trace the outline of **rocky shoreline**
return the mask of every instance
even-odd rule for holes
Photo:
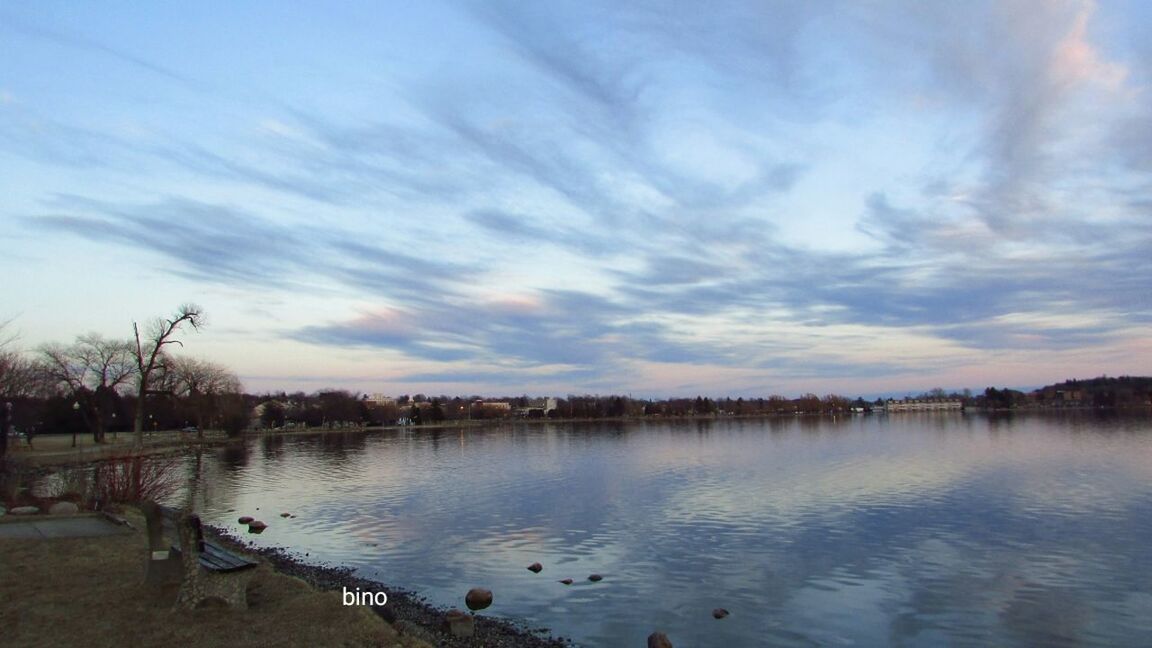
[[[205,525],[206,529],[226,544],[230,544],[243,551],[260,556],[279,572],[298,578],[321,590],[339,590],[382,591],[388,594],[388,603],[383,606],[371,606],[375,612],[402,634],[414,637],[443,648],[573,648],[569,639],[552,637],[548,628],[528,628],[507,620],[492,618],[478,613],[474,618],[474,635],[470,637],[457,637],[449,634],[445,621],[448,610],[428,603],[426,599],[413,592],[356,576],[352,568],[342,566],[320,565],[311,562],[306,558],[282,548],[259,547],[220,528]]]

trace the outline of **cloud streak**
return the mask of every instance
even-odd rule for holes
[[[33,102],[1,104],[0,150],[28,175],[57,169],[81,180],[75,188],[45,180],[11,217],[34,236],[60,233],[160,257],[169,273],[192,282],[331,299],[334,306],[283,334],[291,342],[394,353],[416,364],[403,375],[431,382],[548,379],[625,387],[667,371],[669,384],[692,384],[694,372],[759,382],[784,377],[913,375],[935,367],[961,367],[995,352],[1059,354],[1122,346],[1151,319],[1149,143],[1146,60],[1103,46],[1100,15],[1121,26],[1113,8],[1072,0],[1064,2],[982,2],[952,6],[723,2],[703,14],[687,3],[560,3],[545,10],[512,2],[449,3],[459,51],[422,43],[421,55],[446,62],[426,75],[402,75],[378,59],[379,76],[352,88],[319,78],[315,98],[285,89],[283,101],[234,101],[235,120],[203,93],[213,119],[164,122],[136,138]],[[76,51],[98,52],[143,74],[189,84],[212,73],[192,63],[183,75],[131,54],[133,45],[107,49],[100,34],[71,36],[22,17],[16,31]]]

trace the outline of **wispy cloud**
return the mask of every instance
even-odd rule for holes
[[[467,284],[467,277],[477,270],[460,263],[415,258],[404,251],[364,242],[357,233],[313,226],[292,226],[262,217],[245,209],[173,197],[157,203],[123,205],[63,194],[52,201],[56,212],[23,219],[25,225],[34,229],[69,232],[87,238],[156,253],[174,263],[165,266],[170,272],[210,282],[238,285],[317,290],[318,279],[337,281],[383,298],[420,296],[425,299],[453,281]]]
[[[1117,8],[1071,1],[901,5],[719,2],[703,13],[693,3],[553,3],[546,8],[511,2],[450,2],[461,49],[421,44],[436,73],[400,76],[380,59],[378,76],[351,88],[316,79],[318,99],[292,91],[276,102],[249,96],[216,124],[168,123],[135,139],[31,101],[0,105],[0,151],[25,168],[66,170],[70,178],[119,177],[115,190],[95,180],[69,188],[49,181],[18,220],[31,232],[64,233],[161,256],[173,275],[219,285],[343,296],[342,306],[287,333],[295,342],[395,352],[428,370],[405,370],[412,380],[497,382],[497,374],[622,385],[666,369],[687,386],[693,369],[726,370],[748,382],[773,375],[798,377],[892,375],[976,361],[987,350],[1054,353],[1122,344],[1152,318],[1149,298],[1152,198],[1147,59],[1106,45],[1097,16]],[[132,47],[22,19],[8,30],[188,86],[212,74],[190,62],[187,74],[158,65]]]
[[[30,20],[13,12],[0,11],[0,29],[5,29],[20,34],[46,40],[65,47],[106,56],[119,62],[127,64],[156,76],[187,85],[201,87],[199,83],[189,76],[145,57],[78,33],[48,27],[41,23]]]

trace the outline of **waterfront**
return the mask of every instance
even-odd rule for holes
[[[523,621],[590,646],[640,645],[651,630],[663,630],[679,645],[1140,645],[1152,632],[1152,550],[1145,541],[1152,531],[1152,432],[1148,417],[1099,417],[1090,415],[991,417],[953,413],[853,417],[507,426],[462,430],[419,430],[266,437],[203,457],[198,501],[207,522],[235,529],[238,514],[257,515],[271,526],[255,543],[291,548],[313,560],[352,565],[364,576],[418,591],[436,604],[459,606],[468,587],[493,589],[497,602],[485,613]],[[710,616],[716,606],[732,611],[723,621]],[[545,569],[536,575],[525,568],[538,560]]]

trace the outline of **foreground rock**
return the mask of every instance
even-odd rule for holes
[[[664,633],[658,632],[653,632],[647,639],[647,644],[648,648],[674,648],[668,637]]]
[[[457,609],[452,609],[447,612],[445,616],[445,621],[448,631],[453,637],[466,638],[474,637],[475,631],[475,624],[473,616]]]
[[[493,602],[493,595],[491,591],[483,588],[473,588],[466,594],[465,601],[467,607],[474,612],[488,608]]]
[[[49,509],[49,515],[76,515],[79,511],[79,507],[74,503],[65,501],[61,501],[53,504]]]
[[[249,525],[249,533],[258,534],[262,533],[266,529],[268,525],[264,522],[257,520],[253,520]]]

